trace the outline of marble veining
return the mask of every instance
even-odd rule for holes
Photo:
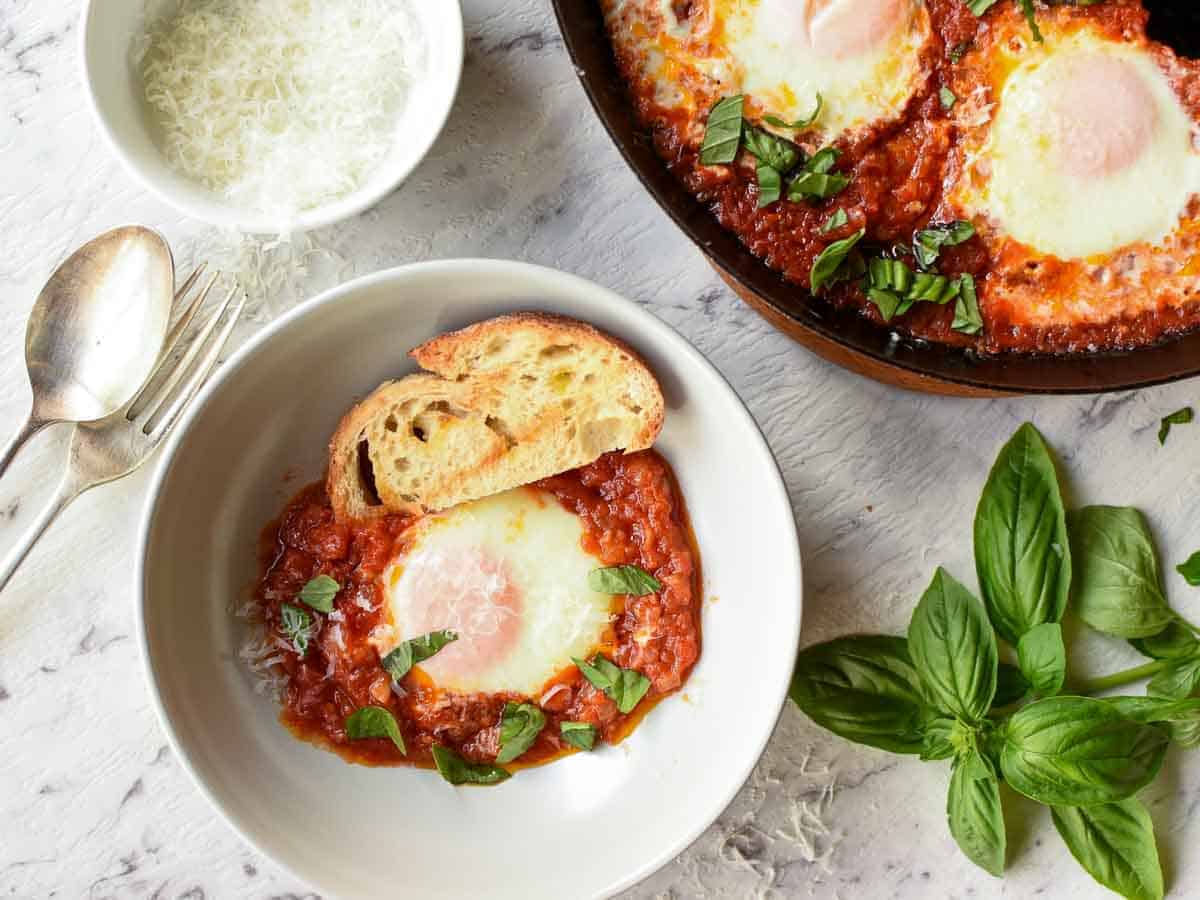
[[[1176,428],[1165,448],[1154,437],[1161,415],[1200,399],[1195,382],[1106,397],[972,401],[925,397],[870,383],[822,362],[775,332],[732,296],[631,175],[593,115],[562,47],[547,0],[465,0],[469,46],[462,90],[447,130],[411,180],[374,210],[317,236],[342,259],[281,291],[242,331],[239,339],[305,295],[347,276],[419,259],[472,255],[519,258],[575,272],[622,292],[682,332],[728,377],[760,423],[782,467],[797,517],[806,569],[805,643],[856,631],[902,632],[916,598],[938,563],[971,580],[970,526],[975,501],[997,447],[1022,420],[1033,419],[1059,451],[1074,502],[1135,503],[1148,512],[1166,562],[1177,562],[1199,547],[1200,426]],[[135,531],[148,471],[85,495],[42,541],[0,601],[0,898],[315,898],[314,894],[242,844],[193,788],[165,743],[144,688],[133,632],[132,586]],[[628,893],[628,898],[795,897],[849,900],[1048,897],[1058,900],[1107,896],[1068,858],[1043,811],[1009,794],[1010,872],[1003,882],[984,875],[957,853],[944,822],[947,764],[926,764],[843,743],[788,707],[755,774],[714,826],[679,857]],[[110,158],[86,111],[76,69],[78,0],[0,0],[0,430],[15,428],[29,401],[20,350],[25,318],[44,277],[69,249],[108,226],[140,220],[167,233],[184,260],[228,246],[228,239],[177,215],[141,190]],[[1172,751],[1163,774],[1147,793],[1173,897],[1200,896],[1200,858],[1185,851],[1200,842],[1200,760]],[[66,449],[63,433],[38,437],[0,487],[0,543],[11,541],[51,491]],[[1133,654],[1067,623],[1082,666],[1132,664]],[[1169,578],[1172,603],[1200,618],[1200,594]]]

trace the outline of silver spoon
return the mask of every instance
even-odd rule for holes
[[[0,455],[1,477],[25,441],[49,424],[98,420],[120,409],[140,389],[156,363],[166,334],[174,293],[174,267],[170,250],[162,236],[142,226],[126,226],[109,231],[84,245],[59,266],[42,289],[28,321],[25,345],[26,363],[34,397],[28,417]]]

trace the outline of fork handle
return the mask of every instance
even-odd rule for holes
[[[37,418],[31,410],[17,432],[0,453],[0,476],[1,478],[23,445],[35,434],[49,423]]]
[[[0,592],[3,591],[14,574],[34,545],[63,509],[67,506],[89,486],[80,482],[72,472],[68,471],[61,480],[52,497],[39,514],[36,520],[28,529],[14,547],[9,550],[0,564]]]

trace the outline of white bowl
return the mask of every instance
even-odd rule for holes
[[[143,30],[148,10],[153,15],[174,0],[86,0],[80,24],[83,82],[94,117],[113,152],[135,178],[164,201],[186,214],[214,225],[250,233],[275,233],[315,229],[356,215],[390,194],[415,168],[434,143],[449,114],[458,90],[464,55],[463,18],[458,0],[411,3],[411,9],[426,39],[425,75],[414,82],[396,127],[405,139],[396,141],[390,154],[358,190],[332,203],[309,209],[287,220],[236,205],[171,168],[153,140],[143,100],[141,82],[133,64],[131,48]]]
[[[752,418],[720,374],[678,334],[635,304],[577,277],[525,264],[485,260],[462,260],[411,265],[353,281],[305,304],[263,330],[224,364],[167,446],[153,480],[141,530],[137,612],[143,660],[161,720],[178,757],[215,807],[246,840],[325,894],[342,898],[391,897],[583,898],[607,895],[630,885],[668,861],[699,835],[731,801],[758,759],[780,714],[798,646],[801,606],[801,566],[790,502],[773,457]],[[496,788],[452,788],[431,770],[359,767],[295,738],[279,723],[276,703],[254,693],[253,680],[235,656],[244,633],[227,609],[256,579],[255,549],[260,529],[280,512],[289,494],[323,474],[325,444],[346,408],[382,381],[411,370],[405,351],[438,333],[511,310],[544,309],[590,321],[643,353],[663,384],[669,410],[658,446],[677,474],[700,548],[704,580],[702,655],[683,691],[660,703],[622,744],[523,771]]]

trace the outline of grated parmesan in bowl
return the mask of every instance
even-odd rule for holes
[[[89,0],[84,15],[84,70],[94,113],[117,154],[147,186],[187,213],[220,226],[250,232],[278,234],[315,228],[360,212],[385,196],[409,174],[433,143],[453,103],[462,64],[462,21],[458,3],[404,0]],[[127,46],[125,59],[114,59],[110,48]]]

